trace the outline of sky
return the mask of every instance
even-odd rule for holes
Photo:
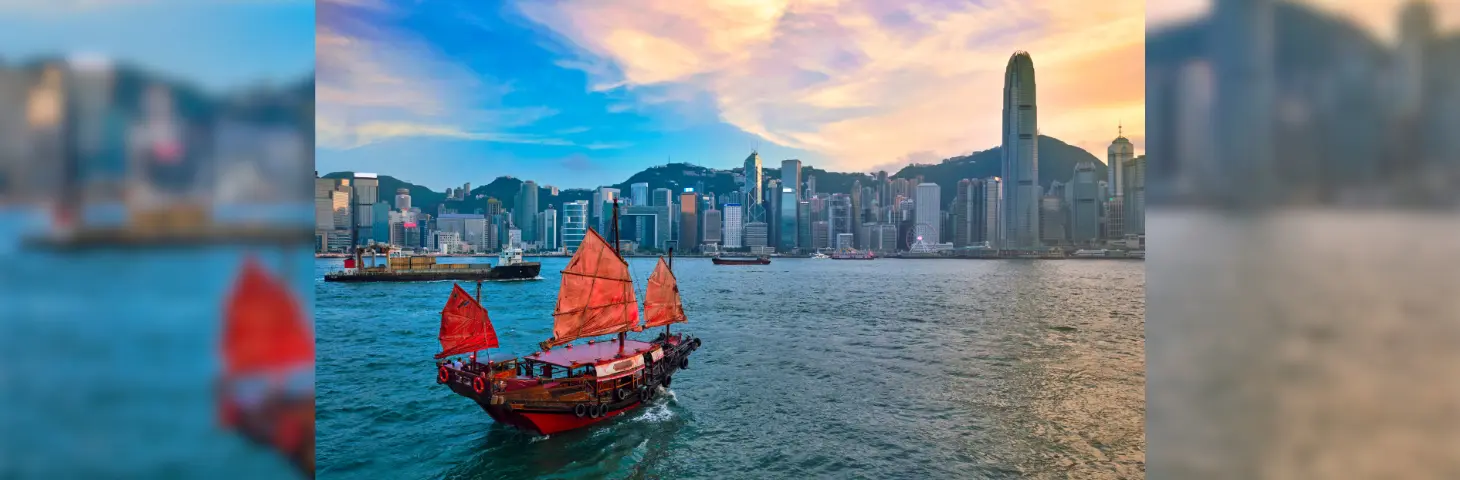
[[[306,78],[314,69],[313,37],[315,20],[313,0],[0,0],[0,58],[7,62],[73,54],[104,55],[118,61],[124,61],[215,92],[254,86],[263,83],[287,83]]]
[[[1040,131],[1103,157],[1120,124],[1141,153],[1144,149],[1144,2],[1063,0],[898,1],[872,0],[563,1],[319,0],[317,12],[317,166],[321,173],[348,170],[386,174],[437,189],[509,175],[567,189],[619,182],[643,168],[672,161],[733,169],[755,148],[768,167],[794,157],[813,167],[839,171],[893,171],[912,161],[930,162],[999,145],[1003,73],[1011,53],[1029,51],[1036,69]]]

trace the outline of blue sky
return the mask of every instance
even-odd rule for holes
[[[314,67],[314,1],[308,0],[229,1],[169,0],[37,0],[0,3],[0,56],[10,61],[80,52],[105,55],[119,61],[125,61],[215,91],[236,88],[264,82],[292,82],[308,76]]]
[[[510,175],[564,188],[588,187],[621,181],[641,169],[673,160],[720,168],[734,168],[756,147],[767,166],[792,157],[816,167],[842,171],[893,170],[912,161],[927,162],[997,146],[1003,67],[1014,50],[1031,50],[1040,76],[1040,131],[1102,155],[1120,121],[1139,150],[1143,145],[1143,1],[1123,0],[1090,5],[1080,0],[956,0],[803,2],[782,0],[727,2],[564,0],[319,0],[317,12],[317,168],[322,172],[349,170],[387,174],[436,189]]]

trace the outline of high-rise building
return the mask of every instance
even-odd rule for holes
[[[744,162],[744,183],[741,190],[747,194],[746,205],[747,209],[752,205],[760,204],[762,200],[762,185],[765,180],[763,176],[761,160],[757,152],[753,151]]]
[[[455,233],[459,241],[471,247],[473,252],[489,252],[487,220],[482,214],[443,214],[437,220],[437,226],[438,232],[448,232]]]
[[[489,217],[503,213],[503,207],[501,201],[493,197],[488,197],[486,200],[486,207],[483,213]]]
[[[406,211],[411,210],[411,196],[408,189],[403,188],[399,188],[396,190],[395,201],[395,210]]]
[[[744,229],[742,204],[734,203],[728,203],[723,206],[723,226],[724,246],[727,248],[739,248],[743,246]]]
[[[809,201],[802,200],[797,203],[797,243],[798,247],[804,250],[808,250],[812,249],[812,239],[811,210]]]
[[[745,224],[744,228],[745,232],[745,246],[752,248],[768,247],[768,226],[763,222],[750,222]]]
[[[929,231],[928,235],[923,236],[923,241],[930,244],[941,243],[941,210],[939,204],[941,197],[940,186],[935,183],[922,183],[917,186],[917,194],[915,202],[915,223],[928,226]]]
[[[810,232],[811,238],[810,244],[812,248],[817,250],[830,248],[829,235],[831,230],[829,221],[823,220],[819,220],[811,222]]]
[[[956,184],[954,197],[949,211],[950,217],[949,228],[943,232],[944,239],[951,241],[955,248],[967,247],[970,243],[971,215],[973,202],[969,201],[973,195],[973,181],[969,179],[962,179]]]
[[[1066,212],[1062,196],[1056,195],[1046,195],[1041,198],[1041,241],[1048,246],[1055,246],[1063,244],[1066,240],[1065,231]]]
[[[563,244],[567,252],[571,254],[575,252],[586,234],[588,206],[587,201],[566,202],[563,206]]]
[[[649,183],[640,182],[631,185],[632,204],[638,206],[649,206]]]
[[[801,174],[801,163],[799,159],[789,159],[782,161],[780,173],[781,173],[781,184],[782,188],[788,188],[792,189],[796,201],[800,199],[802,181]]]
[[[849,209],[851,229],[855,243],[860,244],[860,239],[861,233],[858,227],[862,222],[861,218],[863,198],[859,180],[855,180],[850,192],[850,205]]]
[[[373,210],[378,201],[378,186],[379,182],[376,174],[370,173],[356,173],[352,183],[352,198],[354,202],[354,245],[367,245],[377,237],[373,230],[376,216]]]
[[[994,247],[1004,248],[1003,240],[1004,236],[1002,231],[1004,224],[1000,218],[1004,210],[1001,203],[1005,197],[1003,181],[1000,177],[988,177],[983,180],[983,203],[982,201],[984,219],[983,224],[983,241]]]
[[[1101,193],[1096,173],[1096,164],[1087,160],[1076,164],[1070,182],[1067,186],[1067,194],[1070,219],[1070,240],[1077,245],[1089,244],[1101,238],[1100,224],[1101,210]]]
[[[843,233],[852,234],[851,204],[849,195],[840,193],[836,193],[831,195],[828,205],[829,210],[828,215],[829,225],[828,238],[834,242],[838,235]]]
[[[797,248],[797,238],[799,230],[797,226],[798,205],[795,190],[789,187],[782,187],[777,207],[779,208],[779,224],[776,232],[778,236],[777,249],[782,252],[790,252]]]
[[[804,199],[809,199],[817,193],[816,186],[816,179],[815,175],[807,175],[806,180],[806,186],[805,191],[800,197]]]
[[[619,195],[619,190],[615,188],[605,187],[600,187],[594,194],[593,201],[590,205],[590,222],[600,234],[609,230],[609,225],[611,221],[611,205]]]
[[[559,247],[559,243],[557,210],[550,207],[538,213],[537,223],[539,231],[536,237],[541,249],[545,251],[556,251]]]
[[[334,188],[334,180],[326,178],[319,178],[316,173],[314,193],[315,215],[315,227],[317,231],[329,231],[334,229],[334,214],[330,198]]]
[[[1125,172],[1126,164],[1134,158],[1134,146],[1121,132],[1107,149],[1107,184],[1110,191],[1105,193],[1107,197],[1120,198],[1125,194]]]
[[[669,206],[673,203],[672,192],[666,188],[653,189],[653,193],[650,205],[658,207],[665,206]]]
[[[398,213],[390,210],[390,205],[386,200],[381,200],[371,207],[371,210],[373,218],[371,223],[372,227],[371,232],[372,236],[371,240],[375,243],[380,244],[390,244],[390,219],[392,213]]]
[[[1124,226],[1123,230],[1126,235],[1145,235],[1145,229],[1144,219],[1146,206],[1145,198],[1146,155],[1142,155],[1126,161],[1122,169],[1122,173],[1124,177],[1123,194],[1122,198],[1124,210]]]
[[[722,233],[723,229],[722,222],[722,215],[720,210],[716,209],[713,206],[703,212],[703,228],[702,226],[703,235],[702,244],[722,244],[724,240]]]
[[[1003,103],[1002,167],[1003,191],[1001,219],[1004,223],[1002,245],[1006,248],[1032,248],[1041,245],[1039,217],[1042,193],[1039,180],[1037,142],[1038,133],[1034,67],[1028,52],[1019,51],[1011,56],[1006,69]]]
[[[538,241],[537,236],[539,229],[537,228],[539,189],[534,181],[528,180],[521,184],[516,200],[513,218],[513,224],[519,227],[522,231],[522,242],[530,244]]]
[[[696,194],[692,188],[687,188],[685,192],[681,193],[679,200],[680,206],[679,238],[678,245],[687,252],[693,251],[699,243],[697,232],[699,227],[698,216],[696,209],[698,203]]]

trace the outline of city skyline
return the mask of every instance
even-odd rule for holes
[[[732,168],[753,148],[770,162],[793,157],[828,170],[872,172],[894,164],[925,163],[999,145],[999,66],[1011,50],[1030,50],[1039,56],[1046,109],[1040,132],[1096,153],[1109,141],[1109,125],[1123,122],[1131,133],[1143,131],[1143,23],[1136,3],[1100,5],[997,3],[968,10],[961,6],[929,4],[895,8],[851,1],[837,10],[801,4],[745,12],[651,3],[626,8],[574,2],[538,3],[504,2],[473,10],[462,4],[421,5],[408,12],[384,2],[324,0],[319,3],[318,164],[321,171],[397,171],[412,165],[417,183],[442,186],[454,183],[454,173],[491,164],[494,171],[551,185],[587,184],[593,178],[626,176],[649,165],[681,161],[722,169]],[[701,28],[650,29],[667,21]],[[784,63],[816,66],[782,72]],[[949,42],[977,47],[947,51]],[[1020,20],[1012,31],[1000,16]],[[903,47],[894,53],[876,40]],[[494,45],[487,52],[466,43]],[[1143,138],[1130,135],[1140,149]]]

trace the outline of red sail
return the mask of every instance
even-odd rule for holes
[[[639,313],[628,265],[595,230],[588,229],[581,244],[562,274],[560,290],[554,314],[554,337],[545,343],[549,346],[563,345],[577,339],[630,331],[636,329]]]
[[[438,337],[442,347],[442,352],[437,354],[436,358],[443,358],[448,356],[474,352],[479,350],[498,347],[498,340],[486,310],[458,284],[454,284],[453,291],[441,315],[441,325]]]
[[[676,279],[662,256],[648,281],[644,308],[646,320],[644,328],[657,327],[686,321]]]
[[[226,308],[222,350],[225,374],[229,376],[258,373],[272,373],[309,364],[314,361],[314,345],[311,328],[304,318],[305,312],[285,285],[273,278],[252,258],[247,258],[240,279],[230,297]]]

